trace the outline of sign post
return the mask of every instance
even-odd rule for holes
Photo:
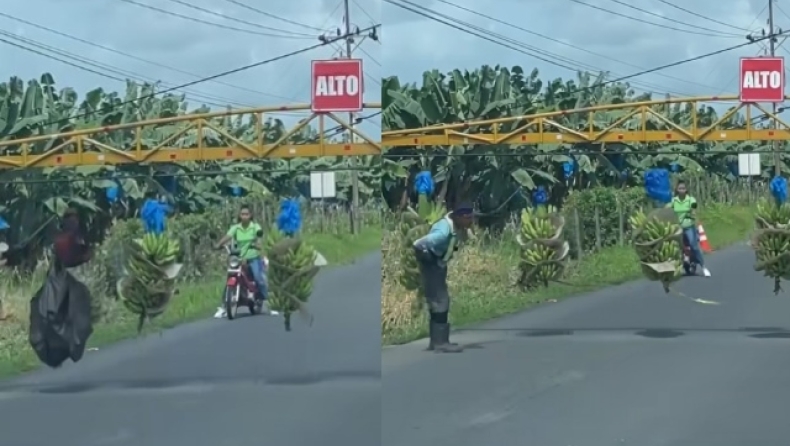
[[[751,103],[780,103],[784,101],[785,91],[784,57],[749,57],[740,59],[740,101]]]
[[[339,59],[337,60],[313,60],[312,65],[312,95],[311,100],[313,113],[342,112],[356,113],[363,110],[363,79],[362,59]]]

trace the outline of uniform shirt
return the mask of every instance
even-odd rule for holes
[[[251,221],[246,228],[240,224],[233,224],[226,235],[235,241],[243,259],[248,260],[259,258],[260,254],[258,250],[252,246],[254,241],[257,239],[257,232],[262,230],[261,226]]]
[[[449,214],[433,224],[428,234],[414,242],[415,248],[430,251],[439,258],[441,262],[446,264],[451,258],[455,250],[455,246],[457,242],[457,235],[454,230],[454,226]]]
[[[690,195],[686,195],[685,199],[681,199],[675,195],[668,206],[673,209],[677,216],[681,227],[685,229],[693,227],[695,223],[691,215],[697,204],[696,199]]]

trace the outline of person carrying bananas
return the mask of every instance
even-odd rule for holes
[[[711,273],[704,263],[704,256],[700,244],[700,237],[696,219],[697,202],[695,198],[688,194],[687,186],[684,180],[679,180],[675,189],[675,194],[667,207],[671,207],[677,215],[679,223],[683,231],[683,235],[687,242],[694,258],[699,266],[703,268],[703,273],[705,277],[710,277]]]
[[[474,221],[474,209],[472,205],[463,204],[454,208],[452,212],[433,224],[428,234],[414,242],[413,246],[422,277],[424,294],[429,308],[430,319],[429,332],[429,350],[442,353],[452,353],[461,352],[463,348],[457,344],[449,342],[450,328],[448,318],[450,299],[447,281],[448,269],[448,263],[458,248],[459,236],[465,233]]]
[[[231,226],[227,233],[216,245],[218,249],[224,246],[231,241],[235,242],[241,254],[240,256],[243,264],[247,266],[256,284],[259,297],[263,302],[265,312],[277,316],[277,312],[268,309],[266,301],[268,293],[266,276],[264,262],[259,246],[260,240],[259,234],[262,233],[262,227],[252,220],[252,213],[249,205],[242,205],[240,208],[238,223]],[[218,310],[218,314],[225,311],[222,305]]]

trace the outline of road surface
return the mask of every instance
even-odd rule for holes
[[[658,284],[638,281],[545,306],[456,334],[455,340],[473,347],[458,355],[438,355],[422,351],[426,342],[385,349],[383,360],[382,446],[742,446],[746,445],[783,446],[790,444],[790,330],[790,293],[774,297],[770,280],[753,271],[753,253],[743,245],[710,256],[709,262],[714,278],[685,278],[677,287],[693,297],[721,301],[720,306],[705,306],[663,294]]]
[[[371,446],[380,442],[381,369],[380,324],[380,253],[366,257],[354,265],[320,273],[311,305],[316,320],[312,328],[297,321],[292,332],[284,332],[282,319],[264,316],[239,318],[233,321],[211,319],[88,354],[82,362],[60,369],[37,372],[15,381],[0,383],[0,444],[11,446],[263,446],[314,446],[318,445]]]

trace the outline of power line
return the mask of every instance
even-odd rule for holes
[[[363,48],[359,47],[357,47],[357,49],[369,58],[374,64],[378,66],[382,66],[380,62],[365,50]]]
[[[291,78],[291,73],[293,70],[300,62],[298,59],[293,59],[283,71],[283,76],[278,78],[273,86],[273,90],[279,90],[285,80]],[[326,19],[320,26],[320,28],[326,28],[329,23],[341,7],[343,3],[342,0],[339,0],[336,4],[332,11],[328,14]]]
[[[702,19],[741,31],[751,32],[750,28],[743,28],[730,24],[723,22],[701,14],[695,12],[677,5],[669,1],[665,0],[655,0],[657,1],[671,7],[689,14]]]
[[[645,69],[643,67],[636,65],[599,53],[587,49],[528,29],[479,12],[457,4],[447,0],[435,0],[439,2],[461,10],[512,28],[550,41],[555,43],[575,49],[592,55],[598,57],[612,61],[637,69]],[[708,89],[713,89],[708,85],[696,82],[662,73],[655,73],[659,76],[697,86],[701,86]]]
[[[122,51],[103,45],[45,26],[10,15],[0,11],[0,16],[10,20],[30,26],[65,38],[71,40],[135,60],[195,78],[201,78],[202,76],[194,73],[147,59],[139,57],[133,54]],[[211,82],[250,93],[254,93],[264,96],[291,101],[295,101],[295,99],[276,95],[258,90],[248,88],[218,80],[214,80]]]
[[[644,70],[628,75],[609,80],[584,88],[579,88],[578,92],[587,89],[597,88],[603,85],[620,82],[636,77],[661,71],[667,69],[728,52],[741,48],[743,48],[779,35],[787,35],[788,32],[777,33],[777,34],[758,37],[754,38],[750,41],[689,58],[656,67]],[[491,42],[523,53],[520,49],[513,47],[502,42],[499,42],[486,36],[482,36],[455,24],[449,23],[415,10],[406,6],[399,4],[394,0],[383,0],[393,5],[459,30]],[[409,2],[406,0],[399,0],[405,2]]]
[[[239,67],[179,85],[146,95],[127,101],[122,101],[116,104],[113,104],[111,108],[119,108],[138,101],[154,97],[157,95],[169,93],[182,89],[247,70],[302,54],[346,38],[346,34],[338,37],[327,38],[323,41],[317,44],[257,62]],[[87,112],[73,116],[39,124],[40,126],[59,125],[67,123],[71,120],[90,116],[97,112]],[[378,28],[380,24],[376,24],[359,31],[364,32]]]
[[[612,2],[631,9],[635,10],[644,14],[659,18],[676,24],[682,25],[701,30],[719,34],[737,37],[742,37],[742,35],[731,33],[733,32],[725,32],[689,23],[663,16],[663,15],[629,4],[620,0],[608,0]]]
[[[371,23],[375,23],[376,21],[365,9],[362,5],[359,4],[356,0],[352,0],[353,4],[358,8],[359,8],[362,13],[370,19]]]
[[[384,1],[421,16],[438,22],[455,29],[532,57],[550,64],[573,72],[584,71],[594,71],[607,72],[594,66],[576,61],[560,55],[546,51],[500,34],[490,32],[481,27],[429,9],[416,4],[408,0],[398,0],[410,6],[395,3],[393,0]],[[656,92],[667,92],[667,88],[653,86],[645,82],[634,82],[635,85],[643,85]],[[669,92],[682,96],[688,96],[675,92]],[[434,16],[442,17],[448,20],[443,20]],[[424,11],[419,11],[413,8],[418,8]],[[556,59],[565,63],[560,63]]]
[[[209,9],[197,6],[182,0],[166,0],[200,12],[222,18],[231,21],[260,29],[281,33],[288,35],[308,37],[316,37],[310,34],[300,33],[266,26],[240,19],[217,12],[209,10]]]
[[[2,38],[0,38],[0,42],[4,43],[11,46],[52,59],[79,69],[88,72],[95,74],[99,76],[122,82],[125,80],[119,77],[115,77],[89,68],[83,67],[66,60],[61,59],[33,49],[28,48],[24,46]],[[53,124],[54,123],[49,123],[45,125]]]
[[[314,39],[314,36],[286,35],[269,33],[244,29],[205,20],[170,11],[138,2],[134,0],[117,0],[119,1],[137,6],[142,8],[147,9],[186,20],[211,26],[228,30],[249,34],[270,37],[296,39]]]
[[[166,83],[154,80],[138,73],[130,71],[118,69],[106,64],[65,51],[56,48],[9,32],[0,30],[0,34],[7,37],[55,54],[72,59],[104,71],[100,72],[91,69],[87,70],[82,66],[73,63],[69,63],[70,66],[117,81],[124,82],[128,79],[136,80],[142,82],[153,84],[161,83],[167,85]],[[198,99],[203,99],[206,104],[221,107],[227,107],[228,103],[243,107],[252,107],[252,105],[237,102],[221,97],[208,95],[203,93],[186,90],[182,92]],[[34,51],[21,45],[15,45],[17,48],[40,55],[47,58],[62,62],[63,60],[41,52]],[[121,78],[105,74],[108,72],[125,78]],[[3,41],[3,43],[8,43],[8,41]]]
[[[734,35],[728,35],[720,33],[716,34],[707,33],[684,29],[649,21],[601,7],[579,0],[569,0],[569,1],[594,9],[608,13],[617,16],[649,25],[671,30],[685,33],[710,37],[725,38],[733,38],[735,37],[742,38],[742,36]]]
[[[295,25],[320,32],[325,31],[321,28],[315,27],[303,23],[290,20],[286,18],[275,15],[264,11],[241,2],[237,0],[225,0],[225,1],[243,8],[261,15]]]

